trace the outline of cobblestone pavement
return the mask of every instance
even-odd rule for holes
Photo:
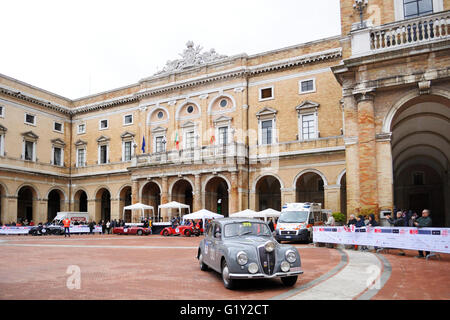
[[[69,238],[54,236],[41,237],[21,236],[0,236],[0,299],[78,299],[82,300],[101,299],[153,299],[164,300],[169,299],[206,300],[223,299],[227,300],[280,299],[450,299],[449,255],[442,254],[440,261],[413,258],[416,252],[406,250],[406,256],[398,256],[396,249],[381,255],[350,250],[341,250],[305,245],[296,245],[301,255],[304,273],[293,288],[285,288],[278,279],[242,281],[236,290],[231,291],[224,288],[219,274],[212,271],[201,272],[195,257],[200,238],[171,237],[165,238],[158,235],[144,236],[94,235],[73,235]],[[79,289],[74,285],[73,276],[79,271],[81,280]]]

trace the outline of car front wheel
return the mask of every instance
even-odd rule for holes
[[[167,229],[163,231],[163,236],[168,236],[169,235],[169,231]]]
[[[226,261],[224,260],[222,264],[222,277],[225,288],[230,289],[234,289],[235,285],[235,280],[230,279],[229,274],[229,270]]]
[[[143,233],[142,230],[138,230],[137,233],[137,235],[142,236]]]
[[[289,277],[285,277],[281,278],[282,283],[286,286],[290,286],[288,287],[295,285],[296,281],[297,283],[298,276],[291,276]]]

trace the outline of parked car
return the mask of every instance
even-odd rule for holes
[[[170,227],[165,228],[159,233],[164,236],[179,235],[183,235],[189,237],[192,235],[198,236],[203,233],[203,228],[197,229],[198,228],[194,228],[191,226],[181,225],[174,228]]]
[[[280,278],[285,286],[293,286],[302,272],[300,256],[296,248],[291,245],[280,244],[276,241],[267,224],[260,220],[239,218],[225,218],[214,220],[207,228],[204,239],[202,239],[199,245],[197,257],[202,271],[206,271],[210,268],[222,274],[222,278],[225,288],[234,289],[237,279]]]
[[[112,231],[113,234],[119,234],[138,235],[148,235],[152,232],[151,231],[149,228],[145,228],[140,226],[126,226],[122,227],[114,227]]]
[[[60,235],[64,234],[64,229],[62,226],[58,225],[50,224],[52,225],[44,225],[40,224],[31,228],[30,227],[29,234],[32,235],[36,235],[34,236],[41,235]]]

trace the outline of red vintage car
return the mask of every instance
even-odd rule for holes
[[[203,234],[203,228],[197,229],[190,226],[182,225],[180,226],[175,227],[177,228],[168,227],[164,228],[161,232],[160,234],[164,236],[177,235],[183,235],[189,237],[192,235],[199,236],[202,232]]]
[[[149,235],[151,232],[152,231],[148,228],[146,228],[138,226],[127,226],[123,227],[117,227],[113,228],[113,234],[120,234],[139,235]]]

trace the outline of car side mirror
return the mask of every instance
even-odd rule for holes
[[[221,232],[216,232],[215,234],[215,238],[221,238]]]
[[[272,232],[273,237],[274,236],[275,237],[277,233],[275,230]]]

